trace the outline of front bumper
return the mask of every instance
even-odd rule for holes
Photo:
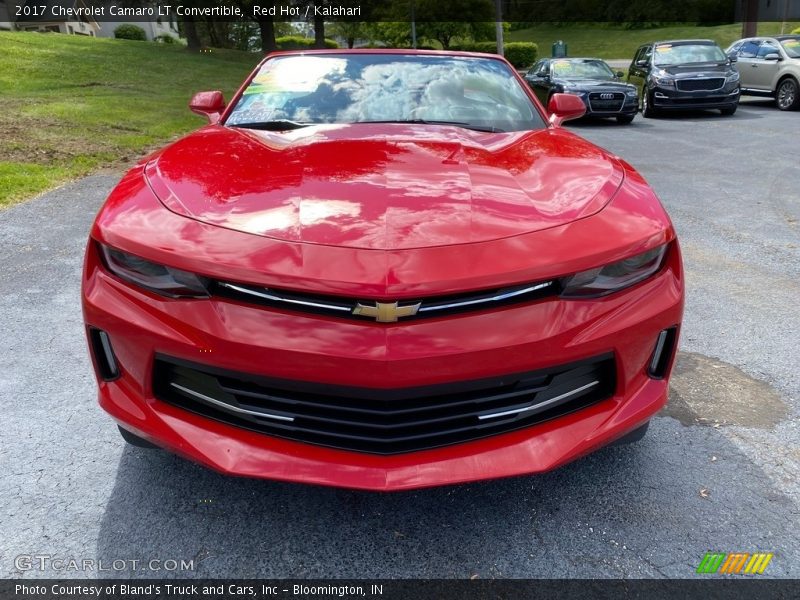
[[[99,381],[99,402],[125,428],[171,451],[227,474],[374,490],[398,490],[549,471],[609,443],[650,419],[667,402],[668,378],[652,379],[646,371],[659,331],[680,324],[683,304],[682,279],[678,246],[673,244],[666,267],[650,280],[606,298],[582,301],[553,298],[497,310],[390,325],[367,323],[268,309],[222,299],[173,301],[134,288],[106,273],[89,251],[84,286],[84,313],[87,324],[107,332],[122,374],[115,381]],[[615,357],[616,387],[612,396],[587,408],[522,430],[434,449],[387,456],[340,450],[268,436],[206,418],[158,400],[153,392],[153,365],[157,353],[224,369],[304,381],[388,389],[448,383],[551,367],[611,353]]]
[[[740,91],[737,85],[732,89],[727,86],[722,90],[713,92],[703,91],[684,92],[668,87],[657,86],[651,90],[652,106],[659,110],[693,110],[730,108],[738,104],[740,96]]]

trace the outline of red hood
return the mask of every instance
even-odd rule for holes
[[[172,144],[146,166],[149,183],[162,202],[175,213],[217,226],[288,241],[383,250],[404,249],[487,241],[554,227],[599,212],[612,197],[623,181],[623,170],[616,159],[591,144],[562,129],[495,134],[481,133],[453,127],[361,124],[317,126],[277,133],[209,126]]]

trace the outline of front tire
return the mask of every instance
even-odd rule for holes
[[[736,104],[731,107],[728,107],[720,109],[721,114],[724,116],[730,116],[734,115],[738,107],[738,104]]]
[[[800,88],[797,81],[792,77],[787,77],[779,83],[776,93],[776,102],[779,109],[784,111],[797,110],[800,106]]]
[[[654,118],[657,114],[656,109],[652,105],[652,99],[649,93],[645,88],[642,92],[642,110],[641,110],[643,118]]]
[[[158,449],[158,446],[134,434],[120,426],[118,426],[119,431],[123,439],[129,444],[133,446],[141,448],[154,449]]]
[[[620,124],[626,125],[631,123],[634,119],[635,115],[621,115],[616,117],[617,122]]]

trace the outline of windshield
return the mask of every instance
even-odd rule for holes
[[[785,51],[790,58],[800,58],[800,37],[796,38],[781,40],[781,44]]]
[[[552,63],[552,68],[553,76],[569,79],[600,79],[607,80],[614,79],[615,75],[605,62],[598,60],[557,60]]]
[[[725,62],[726,56],[718,46],[709,44],[682,44],[678,45],[664,44],[658,44],[655,49],[655,55],[654,64],[658,66],[665,66],[682,64],[716,62]]]
[[[246,89],[226,121],[226,125],[243,127],[274,123],[280,128],[293,128],[310,124],[338,124],[364,122],[443,122],[490,131],[515,131],[544,128],[544,121],[508,67],[502,62],[493,59],[422,55],[362,54],[328,54],[279,57],[266,61]]]

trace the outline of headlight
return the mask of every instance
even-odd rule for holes
[[[627,96],[630,97],[634,98],[638,96],[638,93],[636,89],[631,89],[626,91]]]
[[[740,79],[740,75],[738,72],[734,71],[734,72],[727,76],[726,79],[726,83],[734,83],[739,81]]]
[[[173,297],[207,297],[208,293],[202,279],[198,276],[188,272],[154,263],[133,255],[99,244],[105,264],[109,271],[124,280],[162,295]]]
[[[657,272],[662,264],[668,245],[663,245],[648,251],[615,263],[581,272],[562,279],[562,297],[568,297],[575,298],[601,296],[621,290],[642,281]]]
[[[675,87],[675,79],[668,75],[651,75],[651,81],[656,85],[664,87]]]

